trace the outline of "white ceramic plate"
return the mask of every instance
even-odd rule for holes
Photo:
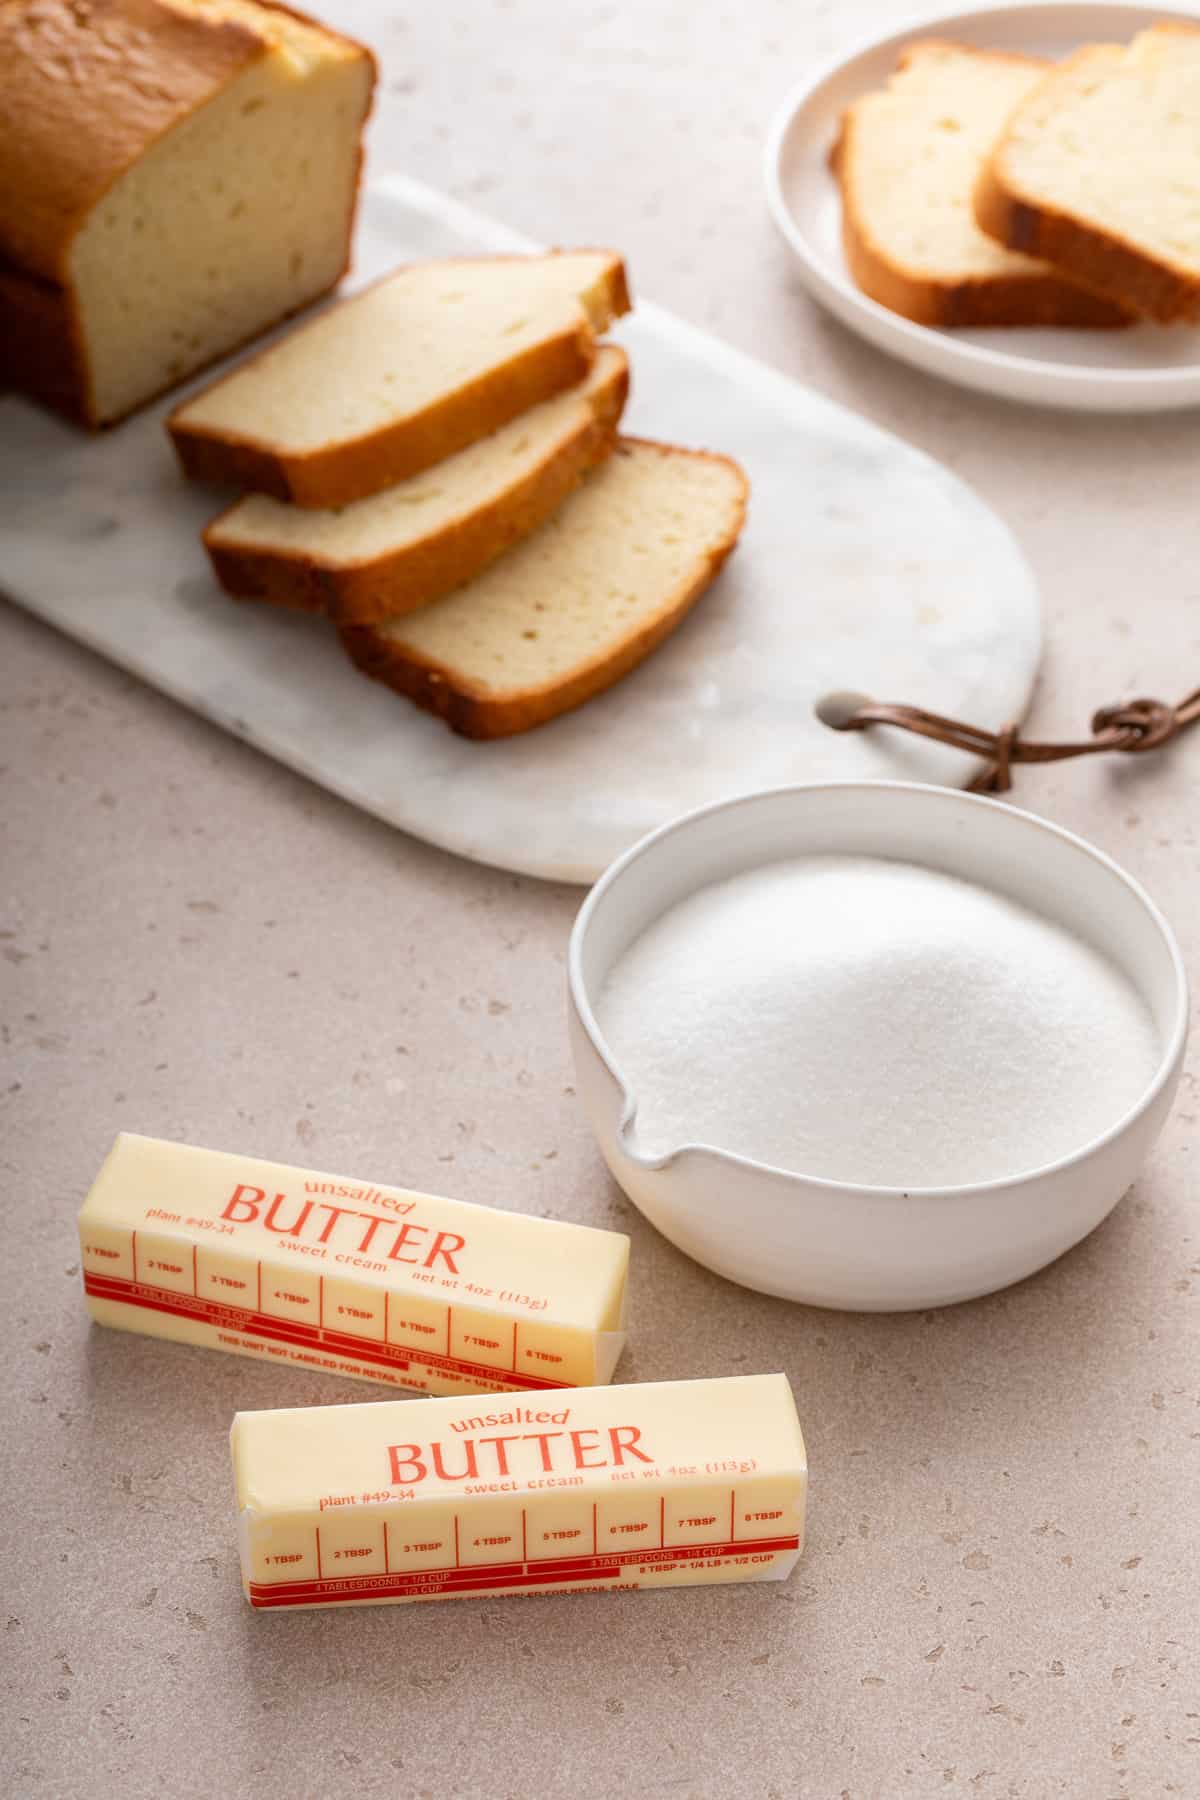
[[[772,123],[765,154],[766,193],[774,220],[796,256],[805,285],[838,318],[876,346],[925,371],[975,389],[1014,400],[1089,411],[1127,413],[1173,410],[1200,404],[1200,330],[1145,324],[1117,332],[1040,328],[938,330],[913,323],[869,299],[853,284],[841,248],[841,200],[827,160],[843,109],[865,92],[883,85],[906,44],[932,36],[973,46],[1057,58],[1088,41],[1124,42],[1154,21],[1172,17],[1196,21],[1196,11],[1115,4],[1047,4],[1014,6],[925,17],[806,76],[787,97]]]

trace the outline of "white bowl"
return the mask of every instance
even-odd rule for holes
[[[571,1037],[580,1095],[611,1173],[647,1219],[686,1254],[735,1282],[780,1297],[846,1310],[904,1310],[953,1303],[994,1291],[1048,1264],[1094,1229],[1132,1184],[1167,1115],[1181,1071],[1187,1032],[1187,979],[1173,932],[1143,889],[1106,856],[1074,835],[994,800],[945,789],[893,782],[790,786],[701,809],[651,834],[613,864],[592,890],[574,924],[568,962]],[[1075,1154],[1015,1177],[955,1188],[909,1189],[855,1186],[766,1165],[706,1144],[686,1144],[651,1159],[634,1148],[630,1132],[636,1103],[599,1028],[593,1002],[616,959],[663,912],[692,892],[755,866],[810,852],[876,855],[925,864],[1001,892],[1057,921],[1110,957],[1128,975],[1151,1009],[1163,1046],[1156,1074],[1134,1108]]]

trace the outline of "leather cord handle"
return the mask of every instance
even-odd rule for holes
[[[1077,742],[1041,743],[1024,739],[1016,722],[995,733],[917,707],[873,701],[865,696],[845,693],[831,694],[816,705],[817,716],[833,730],[854,731],[877,725],[892,726],[952,746],[985,759],[985,767],[969,785],[971,792],[1002,793],[1011,789],[1014,763],[1045,763],[1108,751],[1138,754],[1160,748],[1200,720],[1200,691],[1199,687],[1174,706],[1146,697],[1099,709],[1091,720],[1092,737]]]

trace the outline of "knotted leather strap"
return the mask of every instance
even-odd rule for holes
[[[888,725],[956,747],[985,760],[985,767],[969,785],[972,792],[1006,793],[1012,786],[1012,765],[1020,763],[1044,763],[1109,751],[1137,754],[1158,749],[1200,720],[1200,691],[1199,687],[1174,706],[1146,697],[1099,709],[1091,720],[1092,737],[1077,742],[1041,743],[1024,739],[1016,722],[995,733],[910,705],[876,702],[862,695],[832,694],[817,704],[817,716],[830,728],[843,731],[862,730],[875,725]]]

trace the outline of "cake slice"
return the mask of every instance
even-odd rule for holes
[[[106,425],[298,310],[333,286],[346,268],[358,185],[361,131],[374,87],[374,62],[367,49],[282,6],[235,0],[9,0],[0,6],[0,386],[9,385],[93,427]]]
[[[744,520],[748,486],[739,466],[727,458],[626,437],[611,456],[541,529],[459,591],[398,621],[342,629],[342,642],[360,669],[436,714],[464,737],[496,738],[530,730],[602,692],[639,664],[681,621],[733,548]]]
[[[1128,46],[1091,45],[1060,64],[1016,108],[980,176],[974,203],[982,228],[1006,246],[1048,257],[1064,272],[1115,300],[1163,322],[1200,319],[1200,28],[1170,22],[1139,34]]]
[[[595,335],[629,307],[623,263],[611,252],[583,250],[543,255],[456,259],[405,267],[292,332],[177,408],[167,423],[186,473],[193,478],[235,484],[307,507],[330,508],[362,499],[444,460],[587,375],[595,356]]]
[[[544,523],[591,468],[609,454],[628,391],[628,361],[623,351],[605,344],[584,383],[543,403],[432,469],[347,507],[326,511],[300,509],[263,495],[248,495],[218,517],[202,535],[217,578],[229,593],[329,615],[340,623],[368,623],[408,613],[470,580],[497,556]]]
[[[978,227],[973,212],[973,193],[984,161],[1010,113],[1040,81],[1049,65],[1030,59],[931,41],[910,46],[884,89],[865,96],[847,109],[833,158],[843,197],[843,242],[847,262],[857,285],[875,301],[921,324],[940,327],[1023,325],[1115,326],[1129,322],[1127,311],[1074,285],[1046,263],[999,246]]]

